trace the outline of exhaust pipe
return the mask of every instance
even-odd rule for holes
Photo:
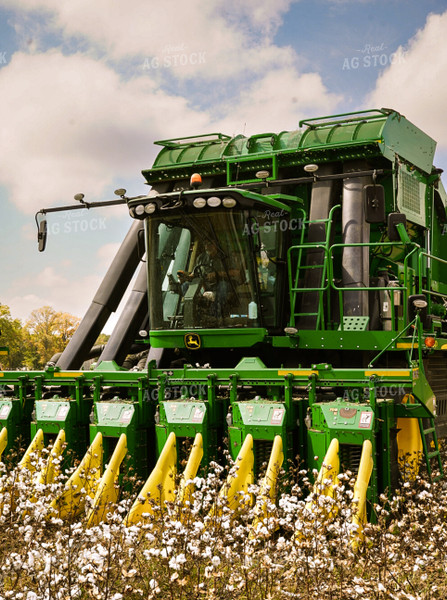
[[[143,264],[140,268],[138,275],[128,300],[124,308],[120,319],[116,325],[105,347],[98,360],[98,364],[104,361],[114,361],[120,366],[126,357],[142,324],[148,313],[147,290],[147,279],[146,264]]]
[[[343,292],[343,316],[369,316],[368,290],[361,289],[369,287],[369,247],[343,247],[342,262],[342,275],[343,287],[359,288],[359,290]],[[343,244],[360,243],[368,243],[370,238],[370,225],[365,221],[363,197],[363,187],[371,182],[370,177],[357,177],[353,176],[343,180],[342,225],[342,240]],[[344,164],[344,172],[348,173],[368,169],[365,161],[356,161]]]

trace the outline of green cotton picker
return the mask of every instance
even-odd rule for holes
[[[302,120],[298,130],[231,137],[218,133],[155,142],[162,147],[151,169],[142,170],[150,192],[130,199],[124,189],[116,190],[117,200],[87,204],[80,193],[74,206],[41,209],[37,216],[39,250],[45,249],[48,214],[62,210],[126,204],[131,227],[76,332],[61,354],[50,358],[44,371],[0,372],[0,446],[7,453],[21,436],[36,452],[54,443],[44,478],[57,472],[50,462],[65,446],[83,460],[52,507],[62,517],[84,511],[85,495],[91,496],[88,524],[98,523],[117,496],[123,460],[147,481],[142,491],[135,490],[135,503],[125,519],[135,524],[158,503],[178,497],[188,500],[196,473],[221,460],[225,445],[237,466],[220,492],[234,509],[251,482],[262,476],[261,498],[274,500],[280,467],[298,459],[307,469],[320,471],[315,482],[330,481],[325,493],[330,495],[338,474],[348,470],[358,475],[354,496],[358,509],[354,512],[359,534],[378,496],[424,468],[431,479],[443,475],[438,440],[447,433],[447,234],[446,195],[433,160],[436,142],[394,110],[381,109]],[[107,344],[97,348],[95,341],[133,281],[133,288]],[[188,464],[177,488],[175,477],[180,461]],[[261,500],[256,519],[261,522],[267,510]],[[93,369],[84,365],[94,359]]]

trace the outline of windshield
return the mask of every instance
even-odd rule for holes
[[[273,300],[276,276],[276,264],[269,258],[277,256],[279,229],[265,228],[266,218],[265,214],[255,210],[213,209],[193,213],[189,211],[173,212],[161,217],[154,215],[148,219],[149,267],[149,289],[151,329],[178,329],[232,327],[258,327],[269,323],[275,316],[275,304]],[[267,297],[272,295],[271,310],[265,310]]]

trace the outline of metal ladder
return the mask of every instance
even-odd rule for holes
[[[315,317],[315,321],[314,326],[315,330],[325,327],[323,295],[328,286],[326,282],[328,267],[328,255],[333,217],[333,213],[340,206],[334,206],[330,212],[328,218],[304,221],[304,224],[308,226],[322,224],[325,232],[322,240],[318,242],[302,242],[298,246],[294,246],[291,250],[298,250],[298,256],[294,282],[291,278],[291,323],[294,327],[297,320],[303,317]],[[321,272],[316,274],[316,285],[299,286],[300,277],[303,277],[305,284],[306,280],[305,272],[317,269]],[[297,310],[296,307],[298,303],[298,294],[302,294],[302,301],[301,308],[307,304],[313,305],[317,304],[317,310]],[[310,252],[313,248],[316,252],[323,257],[316,262],[309,264]],[[303,264],[304,256],[308,260],[308,264]]]
[[[429,477],[431,481],[436,481],[443,477],[444,473],[435,426],[434,418],[431,416],[425,418],[429,420],[430,424],[429,428],[424,428],[423,418],[418,419],[419,426],[423,449],[426,466]],[[439,469],[440,475],[434,478],[432,476],[431,458],[435,458]],[[429,449],[429,444],[427,441],[427,436],[431,434],[434,446],[434,450]]]

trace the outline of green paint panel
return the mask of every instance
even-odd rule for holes
[[[73,413],[76,407],[69,401],[52,400],[50,401],[39,401],[35,403],[36,419],[37,423],[44,422],[55,422],[61,429],[60,424],[64,424],[73,419]]]
[[[83,455],[88,444],[88,420],[85,410],[83,418],[79,418],[79,409],[76,401],[68,399],[64,400],[60,399],[53,399],[51,400],[39,400],[35,402],[34,413],[34,417],[31,426],[31,433],[32,438],[38,430],[42,429],[46,446],[54,439],[62,428],[65,432],[65,441],[68,449],[73,450],[79,458]]]
[[[370,432],[374,430],[374,413],[370,406],[365,404],[360,405],[356,405],[352,403],[341,403],[330,403],[317,405],[321,411],[324,421],[324,426],[328,427],[331,431],[344,432],[351,431],[362,432],[362,437],[365,439],[364,432]],[[339,435],[334,435],[339,439]],[[366,437],[370,438],[370,434]]]
[[[227,329],[211,330],[194,330],[194,334],[200,336],[201,347],[205,348],[209,347],[214,348],[219,347],[223,348],[232,347],[249,347],[263,341],[266,335],[266,329],[247,328],[242,330]],[[166,330],[160,331],[150,331],[150,342],[152,347],[157,348],[170,348],[185,347],[185,336],[189,331],[188,329],[171,331]]]
[[[141,476],[144,477],[148,475],[150,464],[153,464],[155,451],[154,444],[154,436],[149,434],[149,423],[141,423],[139,404],[127,402],[96,402],[94,408],[94,422],[90,424],[90,442],[92,442],[98,432],[102,432],[104,445],[104,461],[108,461],[117,441],[121,434],[126,434],[127,444],[126,470],[132,469]]]
[[[113,427],[119,429],[126,429],[131,425],[135,426],[136,416],[135,406],[133,404],[105,402],[100,402],[95,404],[96,425],[101,428],[106,427]]]
[[[264,402],[257,403],[241,402],[237,405],[243,425],[259,432],[263,431],[269,436],[265,439],[272,439],[271,436],[274,435],[274,429],[281,428],[285,422],[286,409],[284,405],[276,403],[268,404]],[[235,410],[235,406],[233,406],[233,411]]]
[[[13,448],[17,447],[19,440],[23,445],[27,446],[31,438],[30,423],[31,417],[32,403],[27,400],[24,406],[18,398],[13,398],[9,399],[0,399],[0,429],[6,427],[8,431],[8,443],[5,451],[6,453]]]
[[[168,436],[171,432],[175,433],[177,440],[177,454],[180,459],[186,458],[184,442],[192,442],[198,432],[202,435],[203,449],[202,467],[206,467],[210,460],[216,459],[217,446],[221,443],[222,433],[211,420],[212,411],[210,403],[197,401],[177,400],[160,402],[159,409],[160,424],[156,426],[157,446],[159,454],[160,453]]]
[[[167,422],[171,424],[175,423],[178,424],[188,424],[199,425],[205,422],[206,414],[206,407],[205,403],[199,402],[165,402],[164,406]]]

